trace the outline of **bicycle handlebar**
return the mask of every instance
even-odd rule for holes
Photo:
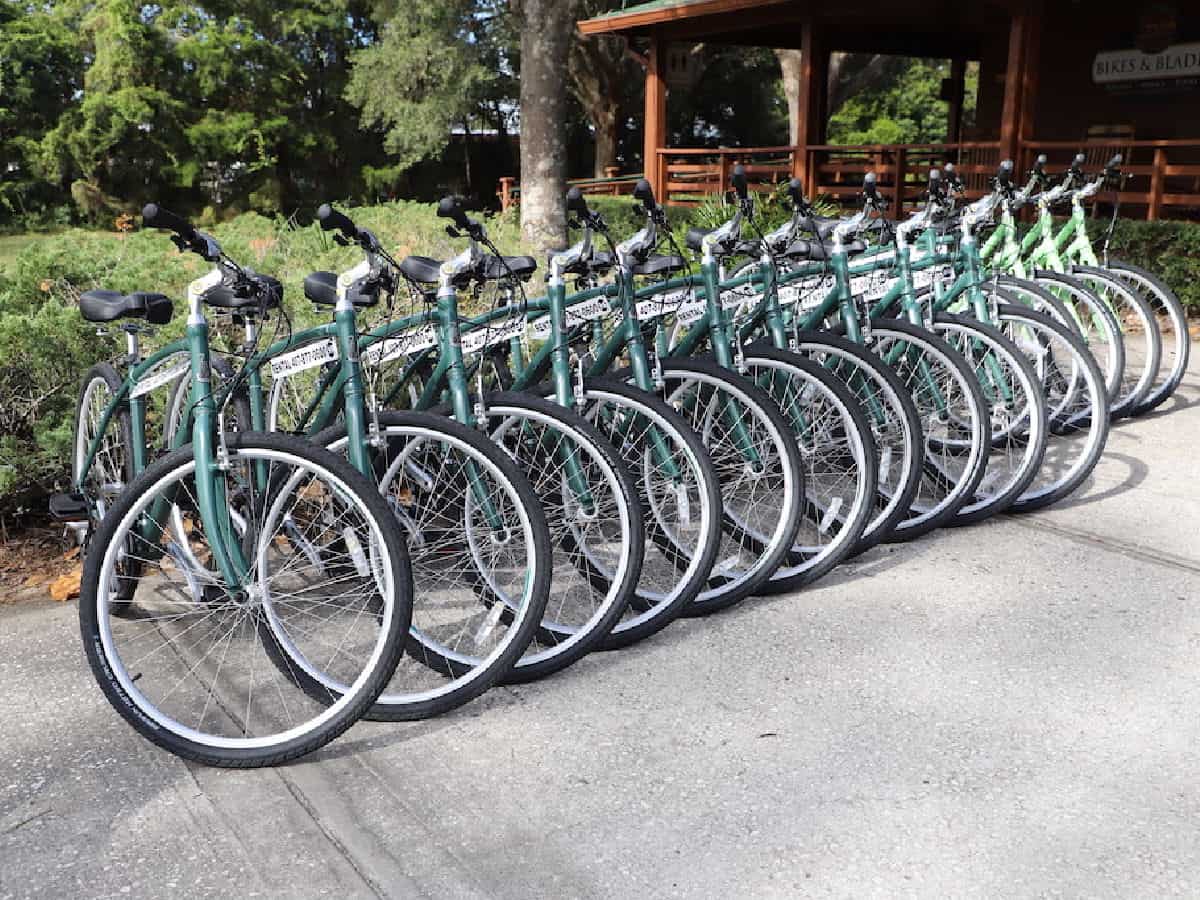
[[[318,209],[317,218],[320,223],[322,230],[329,231],[335,230],[340,232],[349,239],[356,240],[360,238],[360,231],[348,216],[332,208],[331,204],[324,204]]]
[[[154,203],[149,203],[142,210],[144,226],[172,231],[190,242],[195,240],[197,232],[193,225],[184,218],[165,209]]]

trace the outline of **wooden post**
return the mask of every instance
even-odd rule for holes
[[[729,189],[729,178],[730,172],[728,155],[718,151],[718,172],[717,195],[723,198]]]
[[[1160,147],[1155,149],[1153,171],[1151,177],[1151,182],[1147,214],[1147,219],[1151,221],[1157,220],[1160,216],[1165,185],[1165,170],[1167,163],[1166,148]]]
[[[1001,114],[1000,149],[1002,158],[1016,159],[1019,148],[1020,102],[1022,95],[1022,76],[1025,54],[1026,12],[1018,12],[1013,14],[1009,32],[1008,56],[1006,67],[1004,100]]]
[[[897,220],[902,218],[904,213],[904,203],[906,168],[906,149],[902,146],[895,148],[895,185],[892,209],[892,218]]]
[[[965,83],[966,60],[961,57],[956,57],[951,60],[950,77],[952,88],[952,94],[948,101],[947,126],[946,143],[957,144],[961,138],[962,111],[965,91]]]
[[[659,149],[665,148],[667,140],[666,110],[665,47],[661,37],[655,33],[648,52],[645,79],[644,117],[644,146],[643,155],[645,176],[650,182],[658,202],[666,204],[666,185],[662,175],[664,167],[660,158]]]
[[[513,176],[505,176],[500,178],[498,192],[502,211],[508,210],[512,204],[512,190],[516,180]]]
[[[803,22],[801,36],[801,61],[799,95],[799,117],[796,142],[797,148],[793,156],[794,176],[800,179],[810,197],[816,189],[815,156],[807,151],[808,145],[820,143],[822,128],[822,103],[827,81],[828,57],[822,52],[814,24],[810,19]]]
[[[1023,8],[1014,14],[1010,28],[1004,102],[1002,113],[1000,140],[1002,158],[1012,159],[1015,165],[1020,162],[1022,142],[1031,138],[1040,60],[1040,34],[1042,29],[1041,0],[1027,0]]]

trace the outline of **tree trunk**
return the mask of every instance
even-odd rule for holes
[[[794,146],[798,143],[800,120],[800,85],[802,52],[796,49],[775,49],[775,53],[780,64],[784,91],[788,108],[789,128],[789,144]]]
[[[521,0],[513,4],[522,17],[520,89],[521,223],[524,238],[542,250],[564,246],[566,239],[565,189],[566,181],[566,143],[565,139],[566,87],[565,74],[574,23],[571,4],[556,0]]]
[[[617,106],[615,102],[588,114],[594,128],[595,155],[593,173],[595,178],[606,178],[606,170],[617,166],[618,123],[619,124]]]

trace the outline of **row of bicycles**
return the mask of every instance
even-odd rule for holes
[[[144,737],[185,758],[220,766],[275,765],[323,746],[360,718],[401,722],[447,713],[497,685],[546,677],[594,651],[628,647],[679,619],[728,608],[751,596],[796,591],[878,544],[1052,504],[1076,492],[1099,462],[1112,420],[1158,408],[1177,387],[1187,366],[1188,336],[1180,302],[1154,274],[1097,255],[1086,231],[1086,203],[1119,177],[1119,157],[1093,178],[1076,162],[1053,184],[1040,159],[1021,188],[1005,163],[986,197],[967,205],[954,167],[931,173],[926,203],[906,221],[889,221],[873,176],[865,179],[861,210],[846,218],[818,217],[793,181],[787,222],[765,231],[744,170],[734,170],[731,218],[713,231],[690,230],[682,248],[645,181],[633,193],[645,227],[620,241],[575,188],[567,196],[568,217],[582,240],[551,256],[535,297],[536,259],[502,255],[456,197],[437,206],[463,251],[450,260],[391,256],[376,235],[327,205],[318,210],[319,227],[362,257],[349,271],[308,275],[303,294],[324,315],[318,327],[294,329],[278,281],[236,263],[211,236],[152,203],[143,219],[212,267],[188,287],[185,337],[145,353],[143,337],[172,318],[174,303],[161,293],[90,291],[79,300],[84,318],[125,335],[125,357],[89,370],[79,397],[71,492],[52,498],[52,512],[74,524],[87,547],[79,618],[87,659],[107,699]],[[1037,209],[1032,227],[1017,225],[1022,206]]]

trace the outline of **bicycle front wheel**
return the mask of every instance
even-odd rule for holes
[[[789,556],[767,583],[772,593],[793,590],[816,581],[854,551],[874,511],[878,472],[875,447],[865,415],[846,387],[814,361],[768,346],[752,345],[743,349],[748,378],[774,400],[789,420],[801,450],[805,471],[805,512]]]
[[[1030,361],[1045,399],[1049,429],[1047,448],[1037,475],[1010,509],[1015,512],[1027,512],[1042,508],[1070,495],[1084,482],[1100,459],[1109,431],[1108,396],[1101,371],[1080,337],[1065,325],[1020,305],[1002,304],[997,308],[999,325]]]
[[[407,538],[413,573],[414,607],[405,653],[387,687],[366,717],[394,721],[422,719],[444,713],[465,704],[508,675],[517,659],[527,650],[544,613],[550,589],[552,559],[550,533],[536,493],[512,460],[478,431],[435,413],[391,411],[373,415],[368,451],[379,487]],[[348,441],[344,424],[321,432],[314,441],[343,454]]]
[[[721,547],[706,587],[685,610],[686,615],[700,615],[730,606],[760,590],[785,560],[792,546],[804,507],[803,460],[787,419],[771,399],[746,378],[724,369],[711,359],[662,360],[663,396],[700,435],[718,473],[724,514]]]
[[[166,455],[143,473],[117,502],[97,534],[86,564],[79,610],[81,631],[89,664],[108,701],[143,736],[177,755],[214,766],[249,767],[284,763],[323,746],[355,722],[381,692],[396,665],[411,612],[412,584],[404,543],[376,486],[334,455],[300,440],[273,434],[241,434],[228,438],[228,467],[212,475],[215,489],[236,501],[245,514],[245,526],[237,536],[226,506],[201,512],[196,461],[190,445]],[[242,556],[233,580],[180,563],[167,545],[174,540],[165,518],[173,506],[188,511],[195,523],[188,535],[195,557]],[[138,575],[126,578],[125,610],[116,609],[110,585],[118,568],[127,557],[138,562]]]
[[[956,514],[954,524],[973,523],[1006,509],[1023,493],[1037,475],[1046,448],[1047,428],[1045,400],[1031,365],[1017,347],[996,328],[970,318],[939,313],[933,320],[933,329],[968,362],[988,404],[991,433],[986,471],[972,498]]]
[[[627,646],[654,633],[673,621],[703,590],[720,547],[722,508],[718,475],[699,435],[663,400],[626,383],[619,376],[586,378],[580,399],[582,415],[610,440],[637,481],[641,501],[646,514],[646,545],[639,581],[629,609],[602,645],[607,649]]]
[[[872,319],[869,346],[897,374],[908,389],[920,416],[924,447],[921,481],[907,516],[899,522],[891,540],[908,539],[950,523],[960,509],[972,500],[985,474],[989,454],[991,425],[986,401],[969,365],[964,358],[940,337],[910,322],[894,319]]]
[[[636,481],[604,436],[578,413],[531,394],[519,392],[498,392],[484,396],[481,423],[490,435],[528,477],[542,505],[550,531],[554,565],[549,599],[533,644],[517,661],[506,680],[528,681],[559,671],[601,645],[623,616],[637,587],[645,549],[645,525]]]

